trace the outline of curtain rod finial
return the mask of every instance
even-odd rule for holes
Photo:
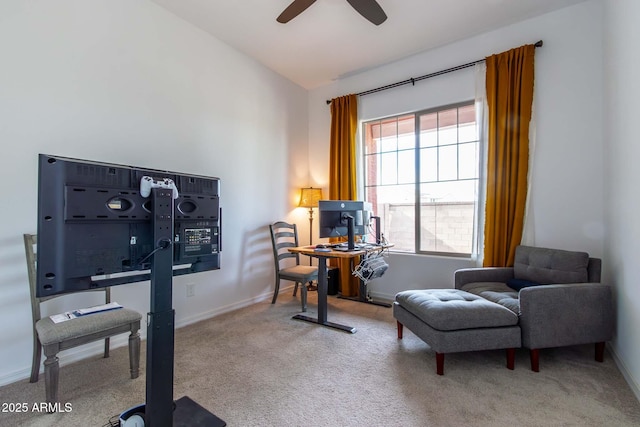
[[[540,40],[533,45],[536,47],[541,47],[543,46],[543,42],[544,41]]]

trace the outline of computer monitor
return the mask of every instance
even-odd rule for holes
[[[38,201],[37,296],[41,297],[63,293],[148,280],[152,254],[159,243],[154,242],[152,222],[153,216],[151,198],[142,196],[141,183],[143,177],[173,180],[179,196],[174,200],[173,268],[173,276],[216,269],[220,269],[221,213],[219,201],[220,182],[219,178],[83,160],[39,154]]]
[[[372,208],[370,203],[361,201],[339,200],[321,200],[318,205],[319,213],[319,237],[323,238],[334,237],[347,237],[348,249],[352,251],[355,247],[355,235],[366,235],[371,216]]]

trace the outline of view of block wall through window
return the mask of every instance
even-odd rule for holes
[[[476,210],[479,169],[479,146],[475,107],[473,102],[463,104],[450,106],[366,122],[363,128],[366,200],[372,203],[376,215],[381,217],[382,230],[387,240],[395,244],[394,251],[464,255],[471,253],[475,243]]]

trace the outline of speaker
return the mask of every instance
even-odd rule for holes
[[[337,295],[340,288],[340,271],[338,267],[329,266],[327,274],[328,282],[327,295]]]

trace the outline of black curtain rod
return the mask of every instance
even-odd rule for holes
[[[485,62],[485,58],[468,63],[432,73],[415,78],[411,78],[377,88],[364,91],[356,94],[358,96],[362,96],[398,87],[409,84],[415,85],[415,82],[423,80],[467,68],[471,67],[479,63]],[[534,44],[535,48],[543,46],[543,41],[541,40]],[[327,100],[326,103],[330,104],[332,100]]]

